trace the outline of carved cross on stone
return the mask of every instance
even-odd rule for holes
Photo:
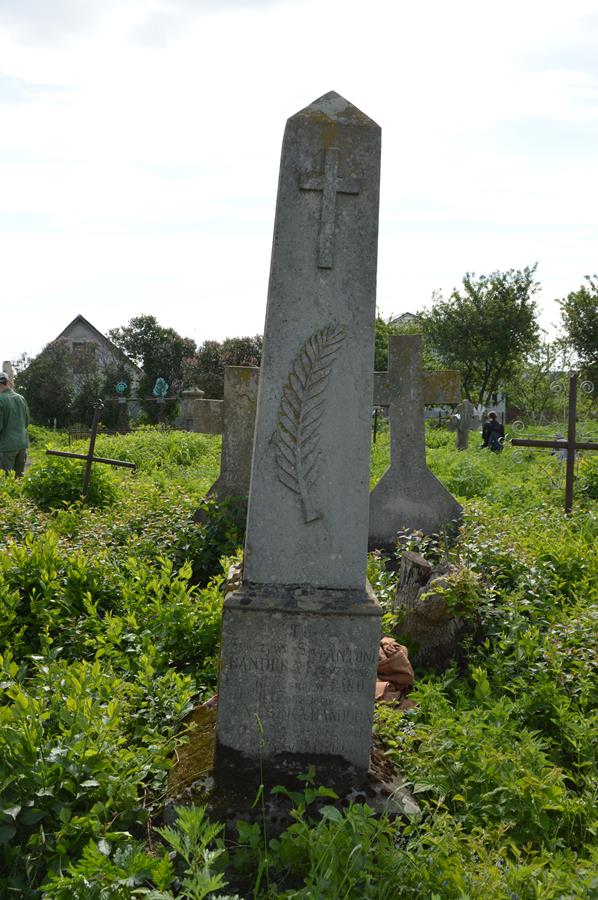
[[[340,151],[336,148],[330,148],[325,151],[324,162],[324,170],[322,174],[310,174],[303,177],[299,185],[301,190],[322,191],[322,198],[318,244],[318,268],[333,268],[334,242],[336,223],[336,195],[340,193],[357,195],[361,186],[359,178],[351,176],[341,178],[338,174],[339,170]]]
[[[426,533],[436,533],[450,522],[460,517],[462,508],[426,465],[424,405],[433,403],[456,404],[460,399],[460,377],[457,371],[424,371],[421,343],[421,335],[394,335],[389,337],[389,371],[374,373],[374,404],[389,407],[390,435],[390,466],[373,490],[370,499],[370,545],[377,546],[394,543],[398,531],[405,529],[421,530]]]

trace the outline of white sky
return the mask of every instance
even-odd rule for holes
[[[598,271],[598,0],[427,0],[111,0],[0,0],[0,360],[38,352],[80,312],[104,332],[144,312],[196,340],[262,332],[281,139],[286,118],[327,91],[338,91],[383,126],[383,146],[377,306],[385,316],[423,307],[437,288],[448,294],[468,270],[478,274],[539,263],[543,326],[553,331],[560,318],[555,300],[581,285],[584,275]]]

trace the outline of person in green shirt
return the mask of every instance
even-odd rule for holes
[[[0,469],[7,474],[11,471],[15,471],[16,477],[21,477],[24,473],[29,441],[27,429],[30,419],[28,407],[24,398],[13,390],[9,377],[5,372],[0,372]]]

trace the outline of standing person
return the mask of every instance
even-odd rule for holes
[[[504,426],[498,420],[495,412],[490,412],[488,416],[488,421],[484,423],[482,433],[482,448],[487,448],[494,452],[501,452],[504,438]]]
[[[29,442],[27,429],[30,419],[28,406],[24,398],[13,390],[9,376],[4,372],[0,372],[0,469],[7,474],[14,470],[17,477],[21,477],[24,472]]]

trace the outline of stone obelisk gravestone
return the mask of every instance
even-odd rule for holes
[[[368,765],[381,611],[366,580],[369,466],[379,188],[380,128],[340,95],[330,92],[288,120],[283,141],[250,490],[243,580],[240,589],[226,597],[223,616],[216,768],[226,769],[226,762],[254,764],[260,756],[274,771],[281,760],[300,759],[304,771],[306,757],[319,764],[341,758],[364,770]]]
[[[458,371],[423,371],[421,335],[394,335],[389,337],[389,371],[375,374],[374,405],[389,406],[390,432],[390,465],[372,492],[370,500],[370,518],[369,533],[371,546],[388,546],[396,541],[397,532],[406,529],[420,530],[427,534],[436,533],[460,517],[462,508],[426,465],[424,405],[433,403],[446,404],[460,402],[460,381]]]

